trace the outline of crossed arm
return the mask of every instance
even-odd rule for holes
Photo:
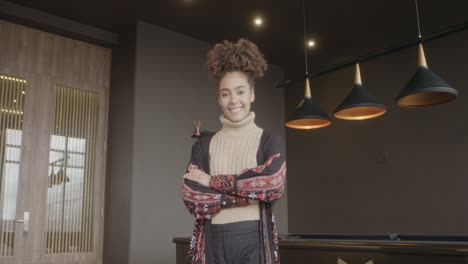
[[[184,175],[184,182],[182,191],[184,203],[191,214],[198,219],[208,219],[220,212],[222,208],[240,207],[248,205],[248,199],[269,202],[279,199],[284,191],[284,187],[286,172],[286,167],[284,151],[282,140],[279,136],[270,139],[266,144],[264,153],[269,157],[264,163],[257,167],[243,170],[241,173],[229,175],[215,175],[211,176],[203,172],[200,147],[201,143],[197,141],[192,148],[191,161],[187,170],[188,173]]]
[[[208,219],[219,213],[223,208],[240,207],[248,205],[248,199],[218,192],[200,184],[198,182],[185,178],[182,190],[183,199],[187,209],[197,219]],[[192,163],[189,167],[194,166]]]

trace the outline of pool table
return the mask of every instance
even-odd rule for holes
[[[279,236],[280,256],[282,264],[371,264],[464,264],[468,264],[468,236],[420,235],[389,234],[383,235],[315,234],[284,234]],[[176,243],[177,257],[177,264],[182,264],[189,246],[189,238],[174,238],[172,242]]]

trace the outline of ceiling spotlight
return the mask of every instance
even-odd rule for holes
[[[254,20],[255,25],[259,26],[263,24],[263,22],[262,18],[258,17]]]
[[[315,42],[313,40],[309,40],[311,41],[308,41],[308,47],[311,47],[315,46]]]

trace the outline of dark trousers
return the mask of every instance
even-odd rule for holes
[[[245,221],[223,224],[212,224],[210,219],[206,223],[206,231],[205,235],[206,247],[206,264],[260,264],[260,241],[259,220]]]

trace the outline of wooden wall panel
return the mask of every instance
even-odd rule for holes
[[[103,218],[106,151],[111,53],[111,49],[102,47],[40,31],[5,21],[0,20],[0,74],[16,76],[27,80],[28,98],[25,104],[23,137],[25,146],[23,155],[24,165],[21,175],[21,185],[23,189],[17,211],[25,211],[30,210],[32,219],[27,239],[21,246],[25,248],[23,259],[17,262],[13,260],[7,263],[32,263],[36,264],[45,263],[102,263]],[[47,195],[50,142],[53,132],[51,126],[54,118],[53,99],[53,90],[56,85],[95,92],[99,93],[99,100],[96,133],[94,167],[93,207],[93,246],[92,252],[88,253],[53,254],[44,254],[45,242],[44,230],[45,226],[45,207]],[[18,227],[17,232],[21,231]]]
[[[65,82],[86,84],[89,89],[98,91],[101,88],[109,86],[110,76],[111,49],[97,46],[59,36],[29,28],[23,26],[0,20],[0,30],[2,38],[0,42],[0,49],[2,52],[0,59],[0,68],[10,72],[4,72],[5,75],[11,72],[25,74],[39,74],[42,76],[47,76]]]

